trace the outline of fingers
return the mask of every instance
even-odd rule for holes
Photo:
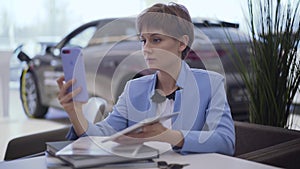
[[[63,104],[68,103],[72,101],[73,97],[74,97],[80,93],[81,89],[82,88],[78,88],[73,91],[67,94],[58,96],[59,101],[61,105],[65,105]]]
[[[75,79],[71,79],[73,80],[70,80],[64,84],[63,85],[61,89],[63,91],[67,91],[67,89],[71,87],[75,82]]]
[[[122,144],[131,144],[142,143],[148,141],[157,141],[161,140],[161,136],[162,138],[165,130],[162,130],[163,127],[162,126],[160,122],[144,126],[139,130],[138,131],[140,132],[132,132],[125,135],[123,135],[114,140],[114,141],[119,143]],[[162,129],[159,129],[160,128]]]
[[[139,130],[138,131],[140,132],[133,132],[126,134],[128,137],[135,138],[143,138],[144,140],[148,140],[152,141],[159,140],[160,136],[161,138],[167,130],[160,122],[159,122],[144,126]]]
[[[65,81],[64,76],[60,76],[56,81],[59,87],[59,89],[61,89],[63,85],[64,79]]]
[[[144,142],[146,141],[142,138],[131,137],[126,135],[124,135],[119,137],[115,140],[114,141],[120,144],[130,145],[131,144],[139,144]]]
[[[155,123],[148,125],[142,127],[141,131],[145,133],[152,132],[158,132],[158,130],[161,131],[158,129],[161,129],[162,125],[160,122],[156,122],[158,123]]]
[[[58,86],[61,91],[65,91],[75,83],[75,79],[72,79],[65,83],[64,82],[65,79],[64,76],[62,76],[58,78],[57,81]]]
[[[81,89],[82,88],[78,88],[74,90],[73,91],[68,93],[67,90],[75,83],[75,79],[70,80],[66,82],[64,82],[65,80],[64,76],[62,76],[57,79],[57,83],[60,90],[57,97],[61,105],[63,105],[72,101],[73,97],[74,97],[80,93]]]
[[[64,91],[68,89],[72,85],[75,83],[75,79],[72,79],[65,83],[64,82],[65,78],[64,80],[64,76],[62,76],[57,79],[57,83],[59,87],[59,89]]]

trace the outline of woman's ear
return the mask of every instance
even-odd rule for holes
[[[181,52],[185,50],[188,45],[189,39],[188,35],[183,35],[180,40],[180,44],[179,51]]]

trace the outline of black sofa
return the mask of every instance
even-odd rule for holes
[[[20,158],[25,158],[32,157],[40,155],[44,155],[44,151],[46,150],[46,142],[57,141],[63,141],[67,139],[65,137],[70,127],[71,126],[67,126],[60,129],[53,130],[45,132],[38,133],[24,136],[15,138],[10,141],[9,142],[7,146],[4,158],[5,162],[6,161],[12,160]]]
[[[282,128],[262,125],[255,124],[251,123],[235,121],[236,139],[236,147],[235,156],[239,158],[245,159],[262,163],[280,167],[284,168],[299,169],[300,167],[300,131],[291,130]]]
[[[236,139],[236,146],[235,157],[258,162],[275,166],[286,168],[300,168],[300,132],[298,131],[290,130],[282,128],[261,125],[245,122],[241,122],[235,121]],[[56,130],[44,132],[16,138],[10,141],[8,145],[4,160],[11,160],[19,158],[26,158],[34,156],[43,154],[46,148],[45,142],[54,141],[59,141],[66,140],[65,136],[69,130],[69,126]]]

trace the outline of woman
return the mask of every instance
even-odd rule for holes
[[[142,132],[128,134],[117,139],[116,142],[126,143],[150,141],[160,141],[170,143],[174,151],[184,154],[192,153],[215,152],[231,155],[234,153],[235,139],[235,135],[233,122],[224,87],[224,77],[219,74],[208,71],[190,68],[183,59],[187,56],[194,39],[194,31],[190,16],[187,9],[183,6],[175,3],[166,4],[156,4],[142,12],[137,19],[137,29],[139,32],[145,61],[150,69],[156,70],[155,74],[146,76],[127,82],[123,92],[113,109],[106,119],[96,124],[92,124],[85,119],[82,112],[82,103],[72,102],[72,97],[76,95],[80,92],[80,88],[67,95],[66,89],[76,82],[73,80],[64,83],[64,76],[57,80],[60,90],[58,97],[61,104],[69,116],[70,120],[73,125],[67,137],[71,139],[89,135],[106,136],[111,135],[128,127],[146,118],[164,114],[179,112],[178,116],[161,123],[160,122],[143,127]]]

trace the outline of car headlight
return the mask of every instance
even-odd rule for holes
[[[41,62],[39,59],[35,59],[34,58],[33,63],[35,66],[40,66]]]

